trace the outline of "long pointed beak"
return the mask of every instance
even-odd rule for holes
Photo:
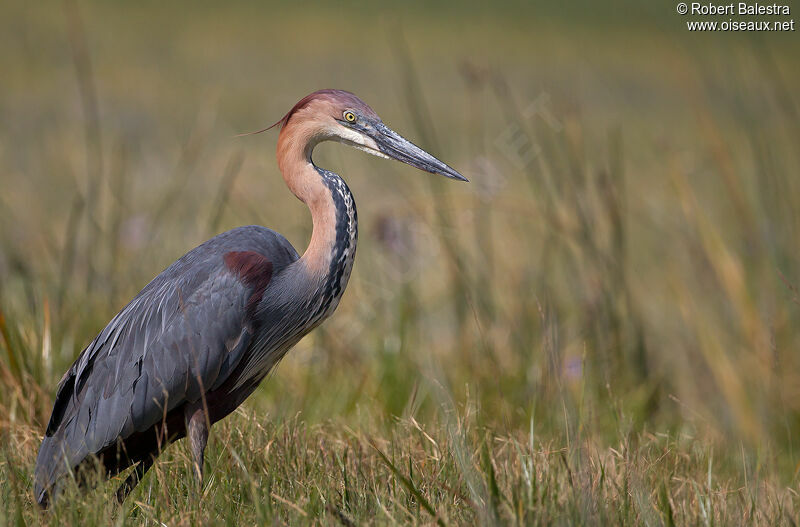
[[[376,143],[380,151],[387,156],[429,173],[442,175],[457,180],[466,182],[469,180],[449,166],[412,143],[381,123],[377,123],[371,136]]]

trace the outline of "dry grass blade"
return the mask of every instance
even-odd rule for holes
[[[418,502],[431,516],[435,518],[437,525],[443,527],[446,525],[443,519],[438,515],[433,507],[424,495],[417,489],[416,485],[395,466],[377,445],[374,441],[370,440],[369,442],[373,449],[376,451],[383,462],[392,472],[405,488],[416,498]]]

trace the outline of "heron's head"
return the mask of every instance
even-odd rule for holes
[[[338,141],[377,156],[397,160],[422,170],[462,181],[468,181],[462,175],[444,163],[407,140],[386,126],[374,111],[358,97],[348,91],[327,89],[315,92],[303,98],[279,121],[272,126],[280,126],[282,135],[289,134],[293,140],[305,140],[308,156],[317,143],[328,140]]]

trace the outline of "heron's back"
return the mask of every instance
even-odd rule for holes
[[[246,226],[222,233],[185,254],[156,277],[110,322],[79,356],[60,382],[53,410],[37,459],[35,482],[37,500],[46,502],[46,492],[63,474],[79,465],[89,456],[100,453],[131,437],[139,439],[182,405],[197,400],[213,386],[220,386],[237,370],[239,361],[247,355],[252,333],[253,286],[227,266],[226,254],[251,254],[262,261],[264,269],[250,269],[251,273],[269,274],[261,280],[268,281],[298,259],[298,254],[285,238],[272,230],[258,226]],[[126,455],[126,462],[115,468],[119,471],[138,459]],[[267,294],[265,282],[258,294]],[[174,422],[173,428],[182,428],[183,422]]]

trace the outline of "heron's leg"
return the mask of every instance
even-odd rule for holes
[[[152,465],[155,457],[148,455],[136,465],[123,484],[117,489],[116,496],[118,503],[122,504],[127,497],[138,484]]]
[[[198,489],[202,489],[204,457],[204,451],[206,447],[208,438],[208,420],[206,415],[202,406],[187,412],[186,436],[189,442],[192,456],[194,471]]]

